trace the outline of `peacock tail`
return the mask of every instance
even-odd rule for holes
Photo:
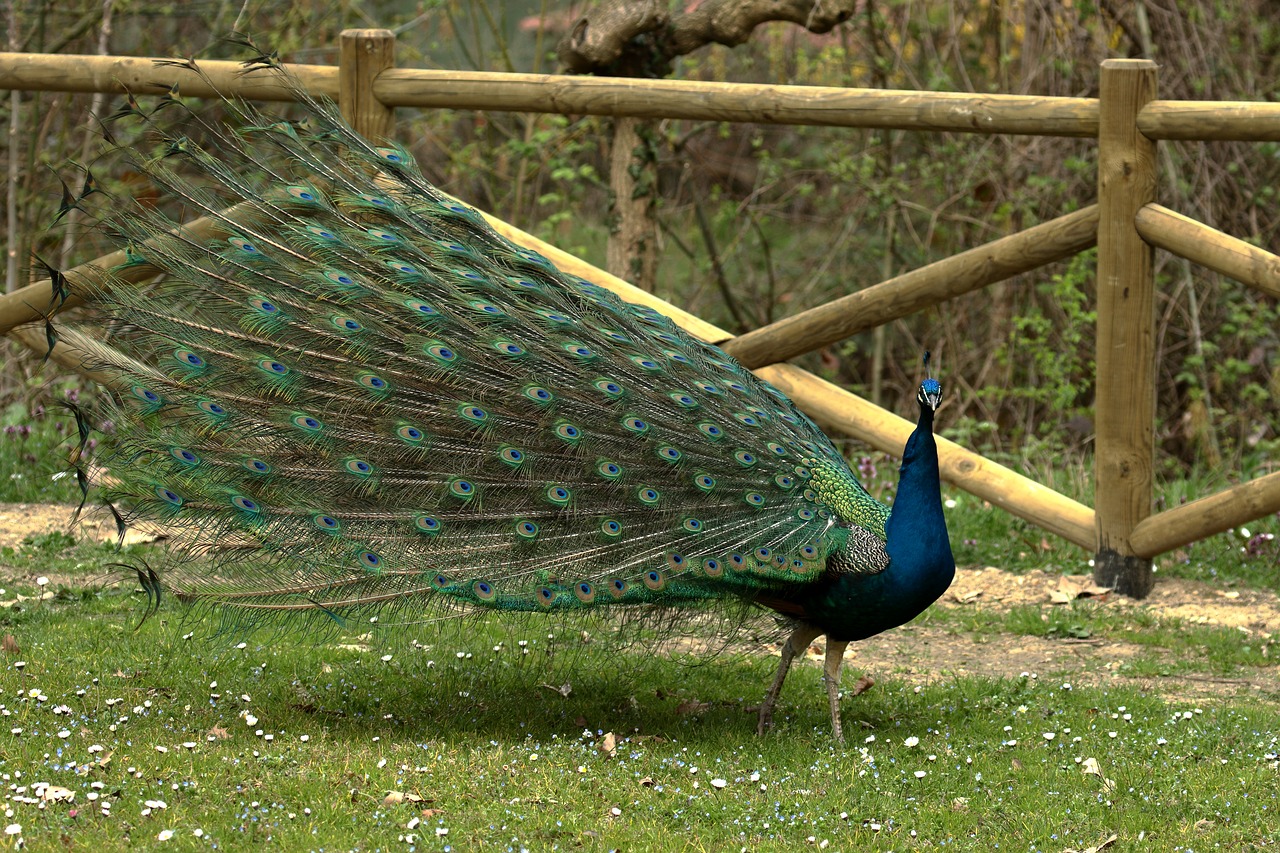
[[[86,342],[86,364],[116,387],[100,493],[128,521],[151,519],[177,530],[162,581],[183,598],[233,611],[250,621],[288,611],[341,620],[391,612],[413,620],[435,603],[516,611],[563,611],[619,604],[691,606],[722,598],[770,601],[825,582],[829,559],[837,555],[841,573],[872,574],[885,570],[888,509],[866,493],[828,438],[778,390],[650,308],[630,304],[494,233],[477,212],[430,185],[404,147],[364,141],[327,106],[307,98],[304,122],[277,121],[234,101],[228,126],[213,126],[190,114],[168,132],[157,115],[131,109],[155,147],[130,156],[166,197],[182,199],[184,217],[209,216],[218,224],[213,237],[185,228],[156,207],[115,199],[109,223],[129,248],[124,266],[103,273],[94,295],[114,332],[110,349]],[[166,273],[145,289],[120,281],[122,269],[144,262]]]

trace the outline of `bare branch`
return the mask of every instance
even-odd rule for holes
[[[557,48],[560,62],[570,72],[642,77],[665,77],[673,59],[713,43],[732,47],[745,43],[760,24],[776,21],[796,23],[814,33],[826,33],[853,16],[861,0],[706,0],[687,12],[670,15],[661,0],[609,0],[581,17]]]
[[[665,8],[658,0],[611,0],[582,16],[557,47],[559,61],[569,71],[575,73],[596,73],[615,67],[635,40],[666,28],[669,21]]]
[[[732,47],[745,43],[758,25],[775,21],[785,21],[799,25],[816,34],[826,33],[852,17],[858,4],[857,0],[709,0],[675,19],[665,40],[671,57],[684,55],[711,43]]]

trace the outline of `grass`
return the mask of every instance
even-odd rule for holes
[[[1083,850],[1117,836],[1109,850],[1203,850],[1280,844],[1276,775],[1280,710],[1273,701],[1167,701],[1135,687],[1068,688],[1059,679],[937,677],[924,685],[893,678],[843,704],[848,746],[833,745],[817,668],[801,667],[786,685],[775,733],[756,738],[753,712],[777,660],[765,654],[733,654],[699,666],[667,655],[637,654],[569,632],[548,640],[549,622],[475,622],[383,646],[365,637],[208,636],[209,624],[190,625],[169,605],[135,631],[145,602],[128,584],[104,587],[90,583],[118,553],[57,534],[0,554],[19,579],[41,564],[67,581],[43,592],[29,581],[9,582],[0,599],[0,630],[19,646],[0,669],[0,777],[6,786],[6,824],[31,848],[153,845],[164,835],[172,849],[234,848],[269,842],[283,849],[469,850],[620,849],[845,849]],[[1273,665],[1229,632],[1157,619],[1132,620],[1078,604],[1069,608],[1020,608],[1004,614],[933,610],[923,618],[978,638],[996,633],[1122,639],[1176,652],[1151,656],[1150,667],[1186,660],[1220,674]]]
[[[1115,838],[1108,851],[1250,849],[1280,845],[1276,776],[1280,711],[1273,696],[1186,702],[1160,698],[1125,678],[1102,690],[1048,676],[995,680],[940,673],[924,684],[880,666],[875,689],[843,703],[848,745],[833,745],[817,667],[801,666],[788,681],[774,734],[754,736],[754,710],[777,662],[771,655],[739,651],[708,662],[624,648],[555,622],[470,620],[435,631],[410,632],[385,645],[366,636],[217,636],[169,603],[137,630],[146,605],[131,583],[103,586],[119,560],[146,558],[146,545],[120,550],[54,532],[0,552],[0,633],[9,639],[0,662],[0,778],[6,786],[0,848],[165,845],[174,849],[234,848],[268,842],[284,849],[470,850],[631,849],[1087,850]],[[919,622],[981,643],[1005,635],[1128,643],[1142,650],[1117,662],[1115,671],[1140,678],[1241,677],[1275,665],[1269,638],[1078,602],[1069,606],[930,610]],[[1086,573],[1088,556],[963,493],[949,490],[951,538],[960,564]],[[1280,589],[1273,517],[1161,558],[1159,571],[1228,587]],[[77,500],[75,484],[36,464],[70,442],[67,416],[46,416],[0,435],[0,460],[17,476],[0,483],[0,498],[12,501]],[[1077,473],[1054,485],[1089,500]],[[1206,491],[1204,483],[1171,487],[1168,498]],[[880,473],[890,479],[897,467],[881,461]]]

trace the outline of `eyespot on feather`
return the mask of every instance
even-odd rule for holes
[[[170,456],[185,466],[189,467],[193,467],[199,464],[201,460],[199,456],[186,448],[176,446],[169,448]]]
[[[472,482],[461,478],[457,478],[449,482],[449,491],[452,496],[461,500],[469,500],[475,496],[476,488]]]
[[[330,534],[336,534],[340,532],[341,528],[341,523],[335,517],[325,514],[317,514],[312,517],[312,522],[314,527],[323,532]]]
[[[319,433],[324,431],[324,423],[310,415],[302,414],[302,411],[297,414],[292,416],[289,420],[294,426],[308,433]]]
[[[593,383],[594,387],[601,391],[610,398],[617,398],[622,396],[624,392],[623,388],[618,383],[606,378],[599,378]]]
[[[395,431],[396,436],[406,443],[415,446],[420,446],[424,444],[426,440],[426,434],[421,430],[414,426],[407,424],[399,424]]]
[[[415,518],[415,527],[422,533],[433,536],[441,532],[443,525],[439,519],[430,515],[421,515]]]

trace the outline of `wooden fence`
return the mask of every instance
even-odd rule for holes
[[[291,65],[295,78],[313,94],[335,99],[353,128],[374,139],[392,134],[395,106],[474,109],[996,134],[1023,134],[1097,138],[1098,196],[1094,204],[737,337],[490,216],[491,225],[514,241],[538,250],[564,269],[609,288],[629,301],[651,305],[703,340],[714,341],[787,394],[819,423],[899,455],[913,424],[784,360],[1097,245],[1096,506],[1092,509],[944,439],[939,441],[943,479],[1096,554],[1095,580],[1139,598],[1151,590],[1151,557],[1280,509],[1280,471],[1153,515],[1155,384],[1154,247],[1161,247],[1280,299],[1280,258],[1156,204],[1158,140],[1280,140],[1280,104],[1157,100],[1157,65],[1147,60],[1106,60],[1098,99],[827,88],[406,69],[394,67],[394,36],[386,30],[353,30],[342,33],[339,66]],[[0,53],[0,89],[124,93],[162,92],[177,83],[184,95],[283,101],[293,97],[269,72],[246,72],[238,62],[201,62],[202,78],[176,65],[138,58]],[[43,352],[46,338],[32,326],[52,302],[50,280],[0,297],[0,331]],[[89,267],[114,265],[123,259],[116,253],[65,272],[73,286]],[[75,348],[60,344],[51,357],[73,370],[83,368]],[[128,274],[139,282],[155,272],[135,267]],[[217,227],[196,221],[195,230]]]

